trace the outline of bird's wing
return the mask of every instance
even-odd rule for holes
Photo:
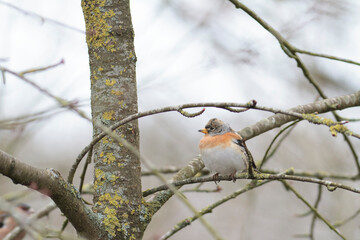
[[[234,132],[232,132],[228,134],[231,136],[233,142],[238,145],[242,147],[243,149],[244,147],[244,142],[241,137],[241,136]]]
[[[243,148],[244,148],[244,143],[242,139],[233,139],[233,142]]]
[[[244,152],[246,157],[247,157],[247,161],[251,163],[252,167],[255,169],[257,169],[256,165],[254,161],[250,151],[248,149],[246,145],[244,140],[243,140],[241,136],[235,133],[232,133],[232,137],[233,137],[232,141],[237,145],[241,147],[243,152]]]

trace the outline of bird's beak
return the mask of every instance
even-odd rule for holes
[[[205,134],[208,134],[208,131],[204,128],[199,130],[198,131]]]

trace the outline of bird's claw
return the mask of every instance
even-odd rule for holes
[[[213,180],[217,186],[217,183],[221,182],[219,181],[221,180],[218,180],[219,173],[215,173],[212,178],[213,178]]]

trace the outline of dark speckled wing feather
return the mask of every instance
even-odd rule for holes
[[[249,161],[249,156],[252,160],[253,158],[244,141],[240,138],[241,139],[233,139],[233,142],[241,147],[243,151],[247,157],[246,161],[250,162]],[[254,161],[251,161],[252,165],[253,168],[257,169],[257,168]]]

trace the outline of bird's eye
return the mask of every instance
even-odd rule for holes
[[[205,128],[208,129],[206,130],[210,131],[214,130],[214,127],[209,126]]]

